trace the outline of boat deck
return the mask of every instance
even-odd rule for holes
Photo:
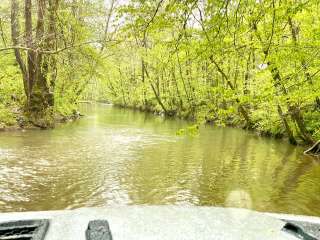
[[[20,220],[50,219],[49,226],[45,240],[85,240],[89,221],[94,220],[108,220],[113,240],[218,240],[222,239],[231,240],[262,240],[267,239],[278,240],[295,240],[299,238],[290,232],[282,230],[286,223],[280,219],[287,219],[297,221],[309,222],[313,226],[320,226],[320,218],[299,216],[272,214],[268,214],[242,209],[207,207],[190,207],[168,206],[126,206],[122,207],[98,208],[89,208],[74,210],[40,212],[6,213],[0,214],[0,222]],[[312,232],[314,239],[319,239],[316,232]]]

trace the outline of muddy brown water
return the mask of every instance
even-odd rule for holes
[[[239,129],[202,126],[197,136],[177,136],[177,131],[188,126],[187,122],[174,119],[165,119],[161,117],[130,110],[121,109],[106,105],[83,105],[83,111],[87,116],[78,121],[60,126],[53,130],[42,131],[8,132],[0,133],[0,212],[49,210],[126,205],[182,205],[211,206],[242,207],[261,211],[320,216],[320,161],[312,157],[304,156],[302,148],[292,146],[283,141],[269,138],[259,137],[252,133]]]

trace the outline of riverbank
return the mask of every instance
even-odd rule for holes
[[[215,126],[223,127],[228,126],[226,127],[240,128],[254,133],[259,136],[277,139],[282,139],[282,140],[290,143],[289,139],[284,130],[280,126],[279,121],[276,125],[269,127],[261,127],[261,124],[257,121],[252,123],[250,127],[247,126],[245,121],[235,114],[231,114],[223,119],[218,118],[213,116],[211,111],[207,110],[208,114],[204,114],[200,112],[180,111],[175,110],[170,111],[170,114],[166,114],[162,109],[155,106],[148,106],[146,107],[138,105],[136,106],[130,105],[126,106],[122,104],[116,103],[113,105],[116,107],[130,109],[142,112],[152,113],[152,114],[164,117],[173,118],[177,118],[186,120],[191,122],[195,125],[204,124]],[[305,147],[310,146],[310,144],[307,144],[301,137],[301,140],[297,134],[297,143],[292,145],[297,145]]]
[[[30,120],[28,118],[24,112],[23,108],[15,105],[16,106],[9,106],[0,108],[0,131],[8,131],[31,130],[42,129],[44,128],[35,124]],[[72,111],[55,111],[54,116],[54,124],[57,125],[69,122],[75,121],[83,116],[78,110],[73,109]]]
[[[203,124],[222,127],[226,126],[236,128],[240,128],[255,133],[256,135],[270,138],[281,139],[289,142],[288,136],[285,133],[279,126],[275,126],[276,131],[273,131],[269,128],[261,128],[259,122],[254,122],[249,128],[246,124],[237,114],[231,114],[223,119],[210,115],[211,111],[207,111],[207,115],[195,110],[191,111],[183,110],[185,111],[180,111],[177,109],[166,113],[156,105],[145,106],[139,105],[125,105],[117,103],[112,104],[110,101],[101,101],[79,101],[78,104],[111,104],[116,107],[120,108],[129,109],[142,112],[149,113],[163,117],[170,118],[174,118],[186,120],[191,122],[193,126],[190,128],[193,132],[197,129],[199,125]],[[33,124],[26,117],[23,113],[23,109],[16,106],[13,107],[0,110],[0,131],[11,131],[31,129],[44,129]],[[55,113],[55,124],[57,125],[77,120],[83,116],[73,105],[73,108],[65,107],[58,109]],[[298,138],[297,144],[304,147],[311,146],[311,145]],[[181,131],[182,132],[186,132],[189,130]]]

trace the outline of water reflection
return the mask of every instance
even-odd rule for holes
[[[320,166],[318,160],[302,155],[302,149],[293,147],[283,142],[259,137],[239,129],[217,128],[206,126],[200,129],[200,135],[195,137],[186,136],[178,137],[175,132],[186,125],[185,121],[165,119],[148,114],[105,106],[96,106],[84,105],[87,117],[79,121],[61,126],[51,131],[35,131],[0,133],[0,211],[9,211],[71,209],[81,207],[139,204],[161,204],[227,206],[252,208],[260,211],[279,212],[313,215],[320,215],[319,205],[320,201]]]

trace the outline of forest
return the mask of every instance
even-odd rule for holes
[[[78,103],[83,102],[108,102],[120,107],[137,109],[169,117],[189,119],[197,125],[207,123],[219,126],[241,127],[264,135],[287,139],[291,144],[314,144],[320,137],[320,1],[314,0],[118,0],[0,0],[0,129],[37,127],[46,129],[52,128],[59,122],[78,117]]]

